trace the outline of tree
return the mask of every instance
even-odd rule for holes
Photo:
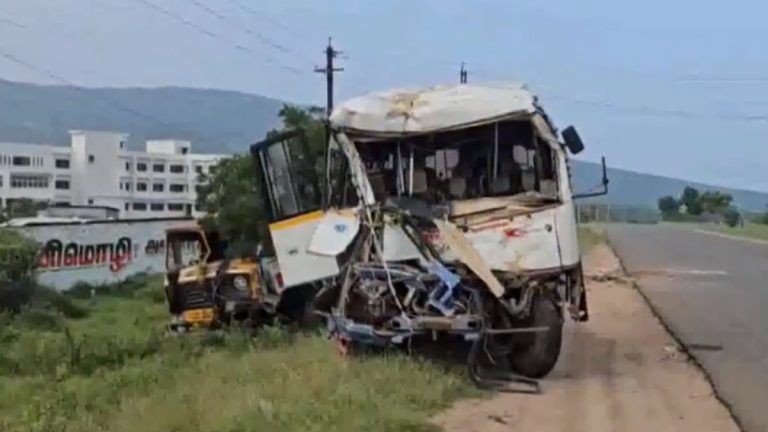
[[[208,176],[203,175],[202,181],[197,190],[197,202],[207,214],[200,221],[207,229],[216,228],[230,243],[230,249],[237,253],[252,252],[258,243],[268,240],[266,210],[263,206],[259,190],[261,183],[250,155],[236,155],[221,161],[211,169]],[[304,108],[285,104],[278,114],[282,120],[284,130],[303,129],[307,138],[312,160],[316,161],[315,168],[321,173],[324,165],[325,133],[321,119],[322,109],[310,107]],[[268,136],[282,132],[274,130],[269,132]]]
[[[658,199],[658,207],[664,218],[666,218],[672,215],[675,215],[679,213],[680,204],[679,200],[672,196],[665,196]]]
[[[726,193],[706,191],[699,198],[700,205],[703,211],[712,214],[724,214],[725,211],[728,210],[733,199],[731,195]]]
[[[217,229],[230,243],[231,249],[237,253],[244,253],[255,250],[256,244],[264,238],[266,217],[260,200],[256,193],[257,184],[252,160],[250,156],[236,155],[230,158],[223,159],[216,165],[212,167],[208,176],[203,176],[201,184],[197,188],[197,203],[205,210],[206,214],[200,221],[206,229]]]
[[[6,210],[8,219],[14,218],[33,217],[37,215],[37,211],[45,208],[47,204],[45,202],[37,201],[27,198],[18,198],[20,199],[9,200],[9,202]]]
[[[686,208],[687,213],[693,215],[700,215],[703,211],[700,200],[700,195],[698,190],[692,187],[686,186],[681,196],[680,201]]]

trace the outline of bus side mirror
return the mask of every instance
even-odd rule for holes
[[[568,126],[563,130],[561,134],[565,144],[571,153],[575,155],[583,151],[585,147],[583,142],[574,126]]]
[[[602,160],[602,177],[601,184],[595,188],[591,189],[590,192],[575,194],[571,197],[574,199],[578,199],[592,197],[607,195],[608,191],[609,180],[607,176],[607,170],[606,165],[605,158],[603,155]]]

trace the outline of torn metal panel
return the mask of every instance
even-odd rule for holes
[[[405,233],[401,227],[394,224],[388,223],[384,225],[383,234],[383,257],[385,261],[423,260],[422,254]]]
[[[335,257],[343,252],[352,242],[358,234],[360,227],[360,221],[356,209],[347,209],[343,210],[330,210],[325,213],[319,223],[310,241],[307,251],[319,255]]]
[[[556,268],[562,266],[562,255],[555,227],[556,223],[555,218],[557,207],[553,207],[548,209],[529,214],[493,220],[481,223],[472,223],[467,226],[467,231],[463,236],[473,245],[489,268],[495,271],[517,273],[534,271],[539,269]]]
[[[368,205],[372,205],[376,202],[373,191],[365,171],[365,167],[354,145],[344,133],[333,134],[331,139],[335,140],[344,153],[347,159],[353,183],[355,184],[358,194],[362,202]]]
[[[468,239],[451,223],[435,219],[434,222],[440,232],[442,240],[446,243],[458,260],[466,265],[479,278],[483,281],[491,292],[498,298],[502,297],[504,293],[504,287],[494,275],[482,256]]]
[[[541,114],[537,114],[532,117],[532,121],[535,127],[537,134],[546,142],[553,148],[559,148],[560,144],[556,137],[555,138],[554,132],[550,126],[550,124]]]

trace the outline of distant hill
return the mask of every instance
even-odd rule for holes
[[[63,86],[45,86],[0,80],[0,140],[65,145],[69,143],[68,130],[79,129],[114,130],[131,133],[130,146],[137,149],[143,148],[143,142],[148,138],[178,138],[192,141],[194,151],[224,153],[237,151],[263,137],[267,131],[279,125],[277,113],[284,102],[260,96],[230,91],[170,87],[156,88],[82,88]]]
[[[768,193],[755,191],[728,188],[672,178],[618,169],[608,168],[609,188],[609,196],[592,199],[596,201],[656,208],[658,198],[666,195],[679,196],[686,186],[690,186],[702,191],[707,190],[724,192],[732,195],[734,199],[734,204],[741,209],[751,211],[765,211],[768,204]],[[602,177],[602,169],[600,164],[578,160],[574,162],[572,172],[575,191],[586,191],[598,185]]]
[[[154,88],[112,88],[86,89],[63,86],[46,86],[11,82],[0,80],[0,141],[11,141],[67,145],[69,141],[67,131],[73,129],[117,130],[131,133],[131,146],[139,149],[146,138],[178,138],[192,140],[194,152],[231,153],[245,151],[250,144],[264,137],[267,131],[279,125],[277,114],[283,102],[261,96],[229,91],[172,87]],[[768,193],[732,189],[707,185],[671,178],[616,169],[609,169],[610,193],[607,198],[608,202],[656,208],[658,197],[665,195],[679,195],[685,186],[690,185],[701,190],[717,190],[732,194],[737,205],[747,210],[764,211],[768,202]],[[600,183],[600,165],[576,160],[573,171],[575,191],[585,191]]]

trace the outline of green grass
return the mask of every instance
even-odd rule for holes
[[[687,223],[685,224],[680,224],[691,228],[704,230],[742,237],[768,241],[768,225],[749,223],[745,224],[744,227],[737,226],[735,227],[730,227],[724,224],[706,223]]]
[[[119,287],[111,295],[104,289],[94,298],[76,298],[71,300],[87,312],[80,318],[65,318],[54,309],[30,308],[15,316],[0,315],[0,431],[164,431],[390,431],[433,430],[429,417],[459,397],[478,394],[458,369],[392,351],[342,359],[322,333],[294,333],[271,327],[251,337],[239,332],[174,336],[164,334],[167,315],[161,296],[155,295],[161,288],[161,279],[149,277]]]
[[[581,224],[578,228],[579,247],[582,255],[586,255],[590,250],[599,244],[606,242],[604,232],[602,228],[596,225],[590,224]]]

